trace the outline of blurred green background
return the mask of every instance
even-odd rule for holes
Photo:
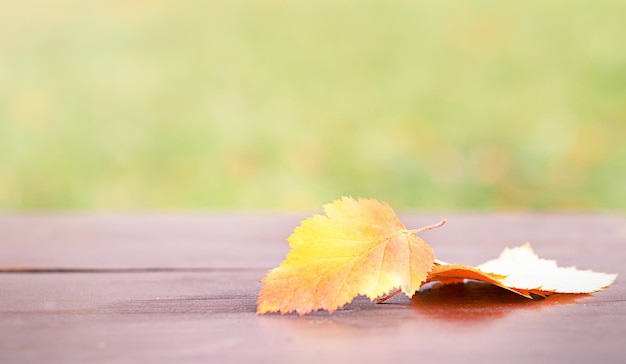
[[[626,0],[572,1],[254,1],[24,0],[0,2],[0,210],[22,210],[313,209],[342,195],[373,197],[390,202],[394,208],[435,209],[624,209],[626,199]]]

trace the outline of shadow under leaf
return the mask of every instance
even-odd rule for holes
[[[450,284],[436,284],[415,294],[411,300],[412,308],[430,318],[453,322],[469,322],[478,321],[482,322],[500,318],[520,309],[539,309],[559,304],[574,304],[578,299],[588,296],[587,294],[554,294],[547,297],[535,296],[531,300],[496,286],[484,282],[470,281],[464,283]]]

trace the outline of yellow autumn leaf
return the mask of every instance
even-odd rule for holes
[[[387,203],[371,199],[354,199],[345,197],[324,206],[325,215],[316,215],[301,222],[288,239],[290,250],[285,259],[279,266],[269,271],[263,280],[257,303],[257,314],[279,312],[283,314],[296,311],[300,316],[320,308],[331,312],[351,301],[358,295],[363,295],[373,300],[397,288],[410,297],[417,291],[433,266],[434,256],[431,248],[414,233],[442,225],[445,220],[438,225],[416,230],[407,230]]]
[[[559,267],[555,261],[539,258],[528,243],[518,247],[505,249],[498,258],[474,267],[446,263],[438,261],[425,282],[439,281],[445,283],[461,279],[469,279],[483,281],[494,284],[529,298],[533,294],[544,296],[554,293],[590,293],[600,291],[613,283],[618,275],[595,272],[590,270],[579,270],[574,267]]]

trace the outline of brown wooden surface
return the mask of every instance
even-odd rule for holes
[[[288,248],[284,240],[304,216],[278,215],[118,215],[114,216],[56,215],[0,215],[0,275],[0,363],[73,363],[92,362],[115,363],[199,362],[286,363],[416,362],[431,363],[461,362],[484,363],[535,362],[626,363],[626,268],[626,218],[617,214],[403,214],[399,215],[407,227],[413,228],[437,222],[442,216],[449,218],[446,227],[420,235],[433,247],[438,259],[474,265],[496,257],[504,247],[530,242],[540,257],[555,259],[562,265],[620,274],[616,283],[606,290],[589,296],[553,296],[543,300],[530,301],[493,287],[475,284],[451,286],[418,293],[413,300],[397,296],[381,306],[360,298],[331,315],[321,312],[302,317],[273,315],[257,316],[254,312],[259,279],[282,260]],[[32,272],[9,272],[27,267]]]

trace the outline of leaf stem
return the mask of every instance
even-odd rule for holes
[[[376,303],[379,304],[384,302],[385,301],[398,294],[401,292],[401,289],[398,289],[380,298],[376,299]]]
[[[442,226],[446,223],[447,220],[444,217],[439,223],[416,229],[407,230],[408,233],[412,233],[415,234],[426,231],[438,228]]]

